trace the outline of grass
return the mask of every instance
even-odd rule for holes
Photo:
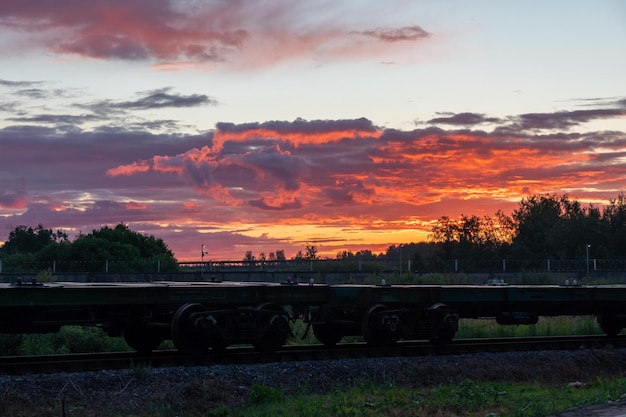
[[[287,397],[280,391],[264,387],[253,388],[251,399],[244,409],[233,412],[229,415],[241,417],[290,416],[311,417],[332,416],[338,417],[375,416],[493,416],[537,417],[558,413],[571,408],[602,402],[619,400],[626,392],[626,379],[621,378],[610,381],[599,379],[581,387],[567,386],[544,386],[539,384],[481,383],[466,380],[457,385],[449,385],[418,389],[412,389],[400,387],[360,386],[344,391],[339,391],[326,395],[315,396],[303,395]],[[262,395],[255,395],[255,391],[262,391]]]
[[[590,335],[603,334],[598,325],[595,316],[559,316],[557,317],[540,317],[538,323],[534,325],[499,325],[493,320],[460,319],[459,324],[459,330],[456,335],[456,339],[471,338],[506,337],[560,336],[575,335]]]
[[[223,404],[209,408],[199,398],[189,399],[176,397],[154,402],[148,409],[130,414],[112,414],[105,409],[95,409],[87,404],[80,406],[71,401],[64,405],[71,416],[76,417],[90,416],[179,417],[314,417],[368,417],[391,416],[399,417],[420,416],[441,417],[445,416],[474,417],[539,417],[552,415],[569,409],[623,399],[626,392],[626,378],[606,379],[599,378],[581,386],[565,384],[550,386],[537,383],[500,383],[465,380],[456,385],[441,385],[432,387],[412,388],[396,386],[392,384],[376,385],[365,383],[323,395],[311,395],[304,392],[294,395],[288,395],[282,390],[261,385],[252,385],[248,399],[240,406],[233,408]],[[0,414],[18,416],[36,415],[47,416],[61,416],[60,405],[41,398],[19,401],[17,397],[5,398],[0,392]]]

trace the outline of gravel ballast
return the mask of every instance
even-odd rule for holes
[[[210,410],[224,406],[235,408],[243,406],[249,398],[253,385],[260,385],[280,389],[287,394],[321,394],[365,383],[384,384],[417,388],[445,384],[455,384],[467,379],[474,381],[537,382],[553,385],[588,382],[596,379],[623,376],[626,369],[626,349],[587,349],[576,351],[556,351],[468,354],[443,356],[352,359],[243,365],[219,365],[202,367],[138,368],[128,370],[27,375],[16,376],[0,375],[0,414],[5,415],[2,404],[31,404],[58,416],[73,409],[89,410],[89,415],[103,416],[145,413],[151,410]]]

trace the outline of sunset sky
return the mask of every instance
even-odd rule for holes
[[[200,260],[202,243],[212,260],[241,259],[249,249],[255,255],[283,250],[289,258],[313,242],[323,256],[364,249],[382,252],[390,245],[424,240],[440,216],[511,214],[524,196],[557,192],[598,206],[626,191],[626,2],[619,0],[490,1],[442,0],[337,1],[239,0],[1,0],[0,5],[0,243],[18,224],[64,230],[70,237],[124,221],[132,230],[162,238],[180,260]]]

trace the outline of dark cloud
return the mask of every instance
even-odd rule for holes
[[[12,81],[8,80],[0,79],[0,85],[7,87],[20,88],[29,87],[41,84],[43,82],[39,81]]]
[[[133,125],[148,128],[151,126],[158,129],[169,129],[178,127],[176,121],[172,120],[153,121],[137,120],[137,116],[133,111],[140,110],[155,110],[171,108],[187,108],[218,104],[217,100],[202,94],[196,94],[186,95],[169,92],[172,88],[166,88],[143,93],[136,99],[123,101],[103,100],[86,104],[81,103],[77,103],[73,106],[76,108],[89,110],[102,119],[109,120],[107,124],[111,124],[113,120],[120,120],[120,122],[129,127]]]
[[[431,34],[418,26],[408,26],[406,27],[398,28],[396,29],[392,28],[378,29],[360,32],[365,35],[370,36],[385,42],[413,41],[430,37]]]
[[[192,107],[204,105],[217,105],[217,101],[205,95],[197,94],[186,95],[176,94],[171,94],[167,92],[170,89],[164,89],[151,92],[147,95],[136,100],[121,102],[112,102],[108,105],[115,108],[142,110],[148,109],[171,108],[177,108]]]
[[[526,131],[550,130],[565,131],[585,123],[595,120],[607,119],[626,116],[626,100],[613,100],[609,102],[603,101],[604,108],[599,108],[584,110],[560,111],[549,113],[528,113],[514,116],[504,119],[500,119],[477,113],[447,113],[443,116],[431,119],[426,123],[433,124],[440,124],[464,126],[472,126],[486,123],[497,124],[493,131],[500,135],[526,135]],[[601,101],[597,99],[593,101],[597,104]]]
[[[46,90],[38,88],[32,88],[30,89],[23,89],[16,92],[15,94],[21,96],[33,99],[43,99],[48,98],[48,93]]]
[[[345,131],[356,131],[372,133],[376,132],[378,129],[371,121],[365,118],[357,119],[335,120],[314,120],[310,121],[303,119],[297,119],[291,122],[287,121],[271,121],[260,123],[256,122],[252,123],[235,124],[223,122],[217,123],[216,129],[224,133],[238,133],[261,129],[275,132],[279,134],[296,133],[306,134]]]
[[[626,107],[622,101],[614,103],[614,107],[587,110],[562,111],[551,113],[529,113],[520,115],[512,119],[513,127],[519,129],[561,129],[566,130],[587,122],[598,119],[608,119],[622,116],[626,116]]]
[[[283,152],[276,146],[269,147],[260,149],[256,152],[249,152],[242,155],[236,160],[230,156],[227,160],[227,163],[240,163],[246,166],[251,166],[263,173],[267,174],[276,179],[276,181],[281,182],[286,190],[298,190],[301,179],[310,173],[310,169],[305,158],[297,155],[293,155],[289,152]]]
[[[133,131],[146,131],[146,130],[175,132],[182,129],[178,122],[172,119],[152,120],[144,120],[134,111],[141,110],[196,107],[206,105],[218,105],[217,101],[209,96],[201,94],[194,94],[186,95],[173,92],[171,87],[139,93],[136,99],[123,101],[105,100],[89,103],[77,101],[67,104],[65,113],[51,113],[40,110],[45,108],[46,100],[59,97],[66,98],[73,95],[67,91],[60,89],[33,88],[16,90],[12,96],[33,100],[44,104],[40,106],[33,106],[28,101],[19,99],[10,101],[0,99],[0,108],[8,112],[5,120],[23,125],[48,125],[60,132],[75,133],[80,131],[80,127],[87,123],[91,124],[93,131],[104,132],[114,130]],[[28,82],[10,82],[16,86],[24,86]]]
[[[483,114],[465,112],[467,113],[458,113],[431,119],[426,123],[433,124],[438,124],[457,125],[470,126],[485,123],[496,123],[500,121],[498,118],[488,117]]]
[[[285,202],[282,202],[277,205],[273,205],[266,202],[264,198],[261,198],[256,200],[250,200],[248,203],[250,206],[264,210],[272,210],[279,211],[300,209],[302,207],[302,203],[298,200]]]
[[[8,118],[7,120],[25,123],[41,123],[61,125],[79,125],[84,123],[103,120],[102,117],[94,115],[65,115],[43,114],[35,116],[15,117]]]

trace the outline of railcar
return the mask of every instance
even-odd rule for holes
[[[185,352],[199,354],[211,349],[220,350],[232,344],[250,344],[261,351],[271,351],[281,348],[291,333],[290,322],[301,318],[320,342],[327,345],[337,344],[344,336],[360,336],[370,344],[392,344],[399,340],[429,340],[435,343],[447,343],[455,336],[460,318],[492,318],[501,324],[535,324],[540,316],[579,315],[595,315],[602,330],[609,335],[617,335],[626,324],[626,286],[555,286],[487,285],[483,286],[397,285],[346,285],[213,282],[93,283],[89,284],[18,282],[13,284],[0,284],[0,333],[40,333],[57,331],[63,325],[98,326],[111,336],[122,336],[131,347],[138,351],[152,351],[164,340],[172,340],[178,349]]]

